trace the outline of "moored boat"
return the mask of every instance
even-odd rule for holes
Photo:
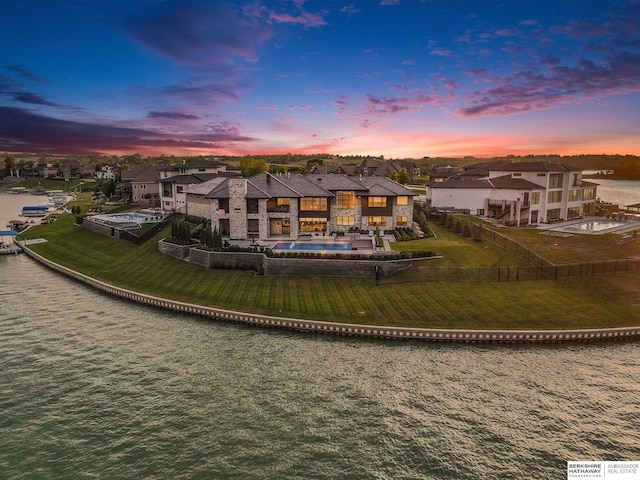
[[[43,206],[39,205],[37,206],[24,206],[22,210],[21,216],[28,217],[44,217],[49,211],[49,206]]]

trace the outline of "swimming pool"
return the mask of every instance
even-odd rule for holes
[[[603,232],[627,225],[627,224],[623,222],[604,220],[594,220],[567,226],[566,225],[565,229],[570,230],[576,230],[580,232],[586,233],[595,232]]]
[[[166,218],[167,214],[162,212],[128,212],[124,213],[100,214],[89,217],[92,220],[117,228],[127,228],[138,227],[143,223],[154,223],[159,222]]]
[[[104,215],[110,219],[118,221],[129,221],[141,223],[147,221],[148,216],[135,213],[124,213],[120,214],[112,214]]]
[[[293,250],[297,251],[301,250],[306,251],[324,251],[328,250],[333,251],[344,251],[353,249],[350,242],[315,242],[295,241],[293,242],[279,242],[273,246],[273,250]]]

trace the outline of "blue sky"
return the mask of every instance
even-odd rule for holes
[[[640,1],[451,0],[283,1],[74,1],[1,1],[4,40],[0,49],[0,151],[165,155],[304,153],[383,155],[388,158],[435,156],[611,153],[640,154]]]

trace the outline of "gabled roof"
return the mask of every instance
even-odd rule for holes
[[[313,197],[331,197],[334,195],[327,190],[318,186],[299,174],[275,175],[266,172],[262,172],[250,178],[249,181],[259,190],[267,194],[269,198],[290,198]]]
[[[368,196],[417,196],[418,194],[406,187],[384,176],[363,176],[358,179],[359,182],[366,187],[368,191],[363,195]]]
[[[357,174],[358,168],[360,168],[356,165],[316,165],[310,170],[310,174],[319,174],[323,175],[326,174],[342,174],[353,175]]]
[[[204,195],[208,197],[208,193],[209,194],[214,191],[222,184],[226,184],[229,178],[216,176],[216,177],[210,179],[201,183],[194,185],[184,190],[184,193],[191,194]],[[210,198],[216,198],[215,196]]]
[[[461,179],[451,179],[436,183],[431,184],[429,188],[454,188],[459,189],[463,188],[474,189],[489,189],[494,188],[492,184],[486,179],[467,178],[469,179],[459,178]]]
[[[182,169],[190,169],[188,170],[203,168],[217,168],[225,165],[225,163],[219,161],[213,160],[200,159],[184,163],[179,163],[172,165],[163,165],[161,169],[163,171],[179,171]]]
[[[304,178],[323,188],[332,192],[339,191],[366,191],[368,188],[361,183],[356,178],[341,174],[317,174],[309,174]]]
[[[139,170],[135,169],[130,172],[134,175],[128,178],[131,182],[140,183],[145,183],[158,182],[160,179],[160,171],[162,167],[157,165],[151,165],[149,166],[145,166]]]
[[[489,176],[490,172],[538,172],[553,173],[558,172],[581,171],[581,168],[567,166],[565,165],[546,162],[508,162],[500,160],[483,164],[477,164],[466,168],[460,176],[466,176],[485,177]]]
[[[487,179],[488,182],[492,184],[495,188],[500,189],[530,190],[544,190],[544,187],[521,178],[514,178],[510,175],[504,175],[504,176]]]
[[[181,185],[190,184],[197,184],[205,182],[219,176],[215,173],[198,173],[196,174],[184,174],[172,176],[161,180],[163,184],[164,183],[183,184]]]
[[[468,178],[452,179],[446,180],[442,182],[431,184],[431,188],[453,188],[460,189],[464,188],[473,189],[501,189],[524,190],[544,190],[544,187],[520,178],[514,178],[509,175],[487,179]]]

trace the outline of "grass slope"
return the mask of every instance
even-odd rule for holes
[[[414,283],[375,286],[374,279],[310,277],[264,277],[238,271],[207,270],[161,254],[157,250],[157,241],[168,234],[167,229],[142,246],[104,237],[73,226],[74,215],[63,215],[54,224],[30,228],[21,238],[46,238],[48,242],[31,246],[33,250],[58,263],[107,282],[137,291],[171,299],[241,311],[299,318],[367,324],[449,328],[492,329],[549,329],[629,326],[640,324],[640,277],[636,274],[605,275],[559,282],[550,281],[497,283]],[[440,264],[474,266],[517,265],[522,263],[488,242],[479,243],[441,230],[438,238],[402,244],[401,248],[431,249],[446,256]]]

